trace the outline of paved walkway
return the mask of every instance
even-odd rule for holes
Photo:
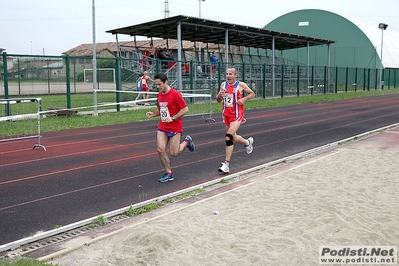
[[[395,128],[358,141],[349,143],[323,153],[256,174],[250,177],[166,206],[142,215],[62,243],[43,251],[42,258],[63,265],[267,265],[319,265],[319,247],[324,246],[396,246],[399,242],[399,135],[399,128]]]

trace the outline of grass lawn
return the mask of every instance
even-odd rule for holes
[[[9,259],[1,260],[0,258],[0,266],[42,266],[59,265],[57,264],[51,264],[46,262],[31,258],[18,258],[16,259]]]
[[[41,120],[41,131],[45,132],[70,129],[106,125],[118,124],[142,121],[147,119],[145,115],[146,112],[154,109],[137,109],[125,111],[101,113],[97,116],[76,114],[69,117],[49,117]],[[352,92],[345,92],[334,94],[311,95],[307,96],[278,98],[256,99],[251,100],[245,103],[245,108],[247,109],[267,108],[281,106],[329,101],[372,96],[399,93],[399,88],[398,89],[362,91]],[[216,102],[211,106],[214,113],[220,112],[221,108],[221,104]],[[53,97],[51,96],[42,97],[43,102],[47,101],[45,97]],[[151,118],[155,120],[160,118]],[[193,114],[191,111],[189,114]]]

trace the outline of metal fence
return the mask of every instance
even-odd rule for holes
[[[215,96],[224,77],[225,70],[229,64],[220,62],[214,67],[209,62],[189,61],[144,61],[137,59],[111,58],[97,58],[97,87],[93,89],[92,74],[92,58],[87,57],[26,55],[9,55],[3,52],[1,64],[0,91],[0,98],[28,97],[41,97],[45,95],[53,95],[59,97],[56,103],[43,102],[44,109],[49,105],[57,105],[63,108],[77,108],[90,105],[86,100],[82,100],[82,94],[92,95],[94,90],[99,91],[137,91],[137,80],[143,71],[149,71],[150,76],[160,72],[166,73],[170,85],[184,92],[194,92],[198,90],[208,90],[211,95]],[[239,79],[247,83],[255,92],[258,98],[296,96],[354,91],[361,90],[389,89],[397,87],[399,82],[399,70],[395,69],[375,69],[340,67],[285,65],[284,63],[273,65],[264,63],[252,64],[235,62],[234,64],[238,71]],[[120,93],[108,94],[99,94],[98,103],[117,103],[132,100],[132,95]],[[153,85],[150,91],[157,92],[157,88]]]
[[[44,151],[46,148],[41,144],[40,125],[40,120],[41,98],[16,98],[14,99],[0,99],[0,142],[25,139],[30,138],[37,138],[38,142],[32,148],[41,147]]]

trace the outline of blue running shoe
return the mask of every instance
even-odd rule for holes
[[[169,173],[165,173],[163,177],[159,179],[159,182],[163,183],[169,181],[173,181],[174,179],[174,177],[173,172],[171,176]]]
[[[191,153],[192,152],[195,150],[195,145],[192,139],[188,134],[185,139],[188,143],[188,144],[187,148],[188,147]]]

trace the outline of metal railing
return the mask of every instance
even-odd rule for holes
[[[33,148],[40,147],[46,151],[46,148],[41,143],[40,124],[41,98],[18,98],[16,99],[0,99],[0,130],[1,137],[0,142],[25,139],[30,138],[37,138],[38,143],[34,145]]]

